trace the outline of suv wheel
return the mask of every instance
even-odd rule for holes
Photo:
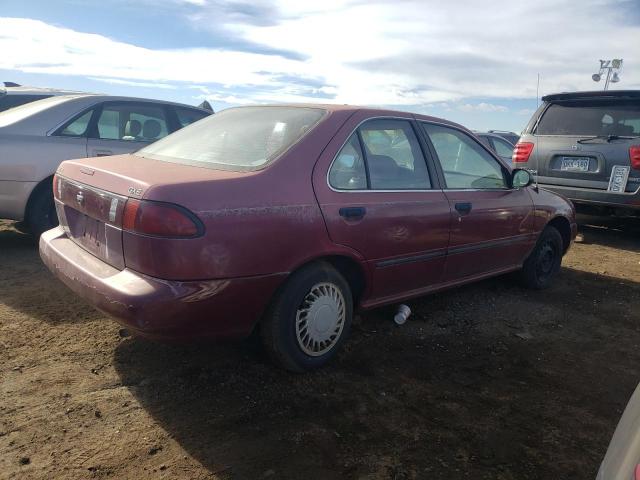
[[[558,230],[551,226],[547,226],[541,234],[534,249],[526,260],[520,273],[521,280],[526,287],[537,289],[544,289],[550,286],[554,278],[560,269],[563,249],[563,242],[562,237]]]
[[[334,356],[347,336],[350,328],[353,309],[351,291],[347,282],[331,265],[323,262],[304,267],[290,277],[275,298],[260,326],[260,331],[263,344],[267,352],[274,362],[290,371],[301,372],[323,366]]]

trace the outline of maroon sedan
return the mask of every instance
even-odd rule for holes
[[[191,125],[133,154],[62,162],[53,181],[60,227],[46,232],[40,239],[41,256],[49,268],[75,292],[137,334],[158,339],[245,337],[257,328],[268,352],[281,365],[296,372],[324,365],[335,354],[348,333],[354,310],[377,307],[518,269],[525,284],[534,288],[548,287],[576,233],[574,209],[565,198],[533,187],[527,170],[512,170],[465,129],[448,121],[408,113],[343,106],[257,106],[230,109]]]

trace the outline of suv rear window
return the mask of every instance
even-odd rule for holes
[[[554,135],[605,136],[609,135],[630,136],[640,135],[640,101],[624,100],[577,100],[553,103],[547,108],[539,122],[535,133],[539,135]]]
[[[277,107],[242,107],[225,110],[186,127],[155,143],[138,151],[135,155],[172,162],[217,169],[240,170],[248,170],[260,168],[276,158],[316,125],[325,114],[325,110],[315,108],[297,107]]]

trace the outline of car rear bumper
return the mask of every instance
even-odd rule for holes
[[[287,274],[279,274],[240,278],[197,281],[170,281],[150,277],[129,269],[118,270],[81,248],[68,238],[60,226],[44,233],[40,239],[40,255],[47,267],[74,292],[136,334],[159,340],[184,341],[199,339],[230,338],[241,338],[249,335],[268,304],[274,292]]]
[[[569,199],[575,203],[596,205],[600,206],[617,207],[640,210],[640,188],[634,192],[630,193],[612,193],[605,190],[600,190],[567,186],[543,184],[540,182],[539,187],[561,195]]]

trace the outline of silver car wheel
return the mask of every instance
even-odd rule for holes
[[[304,353],[314,357],[323,355],[333,348],[341,336],[345,324],[346,314],[345,301],[341,290],[335,285],[331,283],[319,283],[311,288],[296,313],[296,336],[298,344]]]

